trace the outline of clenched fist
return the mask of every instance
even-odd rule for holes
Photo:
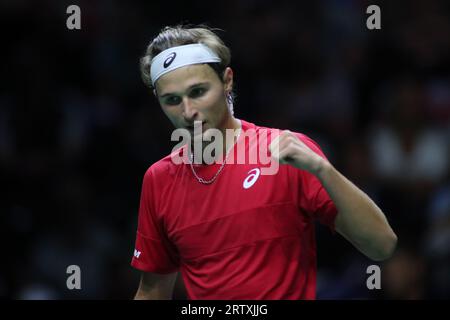
[[[315,175],[317,175],[328,162],[313,151],[296,136],[288,130],[284,130],[271,143],[269,148],[272,158],[282,164],[288,164],[300,169],[305,170]]]

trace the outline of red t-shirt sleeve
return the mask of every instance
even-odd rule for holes
[[[168,239],[161,222],[156,218],[154,197],[155,197],[153,176],[150,168],[145,174],[142,186],[138,218],[138,225],[134,253],[131,263],[133,267],[142,271],[164,274],[175,272],[178,270],[179,262],[175,247]]]
[[[300,181],[300,188],[298,196],[299,206],[307,213],[311,215],[314,219],[327,226],[334,232],[335,230],[335,219],[337,215],[337,210],[332,200],[318,178],[312,174],[304,170],[297,170]],[[300,140],[304,143],[317,154],[326,159],[326,157],[318,145],[313,140],[306,136],[301,134],[297,134]]]

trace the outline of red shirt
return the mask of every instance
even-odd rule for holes
[[[334,222],[337,212],[335,205],[317,178],[311,174],[288,165],[280,165],[278,173],[274,175],[260,175],[255,179],[257,171],[264,166],[259,164],[227,164],[214,183],[205,185],[198,182],[188,164],[175,165],[169,155],[150,167],[144,176],[140,204],[135,252],[131,265],[142,271],[165,274],[181,270],[189,299],[316,299],[316,249],[314,229],[314,219],[334,229]],[[197,174],[205,179],[209,179],[219,170],[220,164],[194,166]],[[303,134],[296,134],[308,147],[321,156],[325,157],[316,143]],[[252,128],[258,134],[266,129],[242,120],[243,132]],[[246,139],[245,148],[247,152],[254,149],[258,143],[257,139]]]

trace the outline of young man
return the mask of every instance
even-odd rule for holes
[[[152,88],[164,112],[177,129],[185,129],[191,139],[189,147],[200,141],[203,151],[218,129],[224,146],[214,154],[215,164],[193,163],[191,156],[183,163],[174,161],[176,155],[190,154],[184,146],[151,166],[145,174],[142,189],[136,243],[132,266],[142,271],[141,280],[135,299],[170,299],[178,270],[182,274],[189,299],[314,299],[316,288],[316,250],[314,234],[314,221],[318,220],[342,235],[363,253],[373,260],[384,260],[393,253],[397,240],[383,213],[369,197],[338,172],[327,160],[317,144],[303,134],[260,127],[233,116],[233,72],[230,66],[230,51],[216,34],[205,28],[166,27],[149,45],[146,55],[141,61],[141,71],[145,83]],[[279,164],[277,171],[267,175],[260,174],[268,166],[260,161],[229,162],[229,154],[239,157],[239,149],[250,155],[266,146],[271,153],[272,160]],[[234,130],[237,134],[228,136],[225,130]],[[269,131],[270,140],[263,139]],[[202,126],[200,132],[193,124]]]

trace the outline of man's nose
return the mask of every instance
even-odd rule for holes
[[[192,122],[195,120],[196,120],[198,113],[195,107],[192,106],[192,104],[191,100],[187,97],[186,96],[183,100],[183,115],[187,122]]]

